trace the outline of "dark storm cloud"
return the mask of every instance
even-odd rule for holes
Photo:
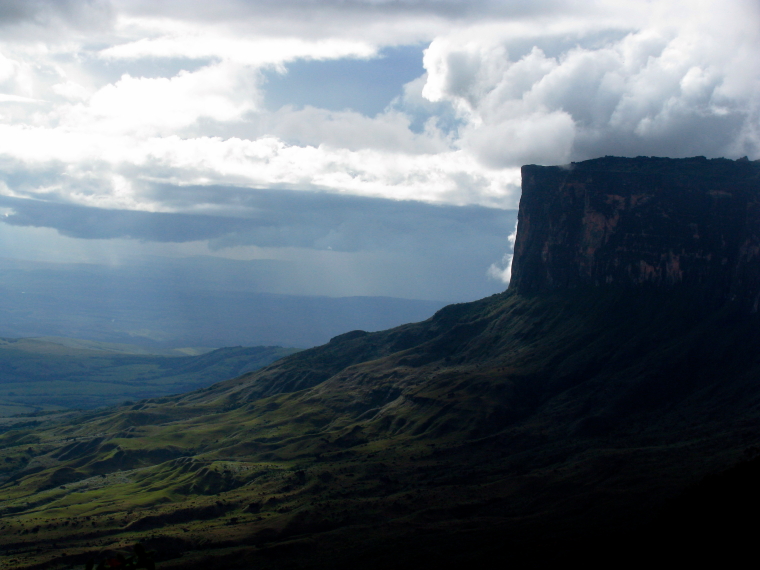
[[[156,213],[140,211],[118,210],[111,210],[25,199],[0,197],[0,205],[13,210],[0,220],[9,225],[53,228],[65,236],[83,239],[102,239],[129,238],[145,241],[168,242],[183,242],[215,238],[237,229],[242,225],[243,220],[196,215]]]
[[[102,209],[37,200],[0,197],[0,220],[11,226],[51,227],[64,235],[84,241],[123,238],[145,242],[195,242],[204,240],[223,257],[225,247],[252,245],[270,248],[273,259],[234,262],[212,257],[191,257],[182,262],[193,279],[209,273],[207,264],[216,264],[211,272],[226,288],[243,288],[303,295],[377,295],[460,302],[499,292],[504,284],[488,276],[487,269],[509,249],[507,237],[514,227],[517,211],[470,206],[462,207],[281,190],[166,186],[154,188],[168,203],[182,204],[189,202],[207,203],[212,194],[217,208],[236,209],[236,215],[204,215]],[[281,261],[275,248],[289,248]]]
[[[10,210],[1,220],[9,225],[53,228],[65,236],[83,239],[103,239],[124,238],[158,242],[183,242],[209,240],[211,248],[251,245],[266,247],[292,247],[351,252],[370,250],[403,251],[408,248],[419,250],[439,248],[442,242],[447,242],[451,248],[481,244],[503,244],[514,220],[514,212],[475,206],[460,207],[431,205],[423,203],[283,190],[258,190],[217,187],[183,187],[159,186],[153,191],[161,195],[163,203],[181,205],[213,202],[219,207],[237,211],[235,215],[210,215],[102,209],[35,200],[0,197],[0,205]]]

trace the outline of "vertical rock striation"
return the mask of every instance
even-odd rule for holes
[[[760,304],[760,161],[694,158],[685,159],[605,157],[564,166],[547,167],[531,165],[522,167],[522,192],[510,289],[528,293],[586,286],[606,286],[676,288],[692,289],[711,302],[735,301],[756,313]]]

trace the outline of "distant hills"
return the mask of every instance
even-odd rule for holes
[[[654,559],[681,565],[735,566],[755,548],[745,531],[737,544],[726,529],[740,529],[758,505],[754,482],[760,453],[760,317],[737,291],[754,292],[751,270],[734,271],[728,283],[741,281],[742,288],[721,288],[724,281],[692,264],[697,280],[656,277],[673,275],[672,253],[688,261],[708,231],[720,234],[707,215],[695,216],[687,202],[710,191],[691,172],[690,160],[603,159],[560,169],[551,187],[525,185],[524,204],[539,189],[546,200],[538,210],[521,209],[514,270],[530,270],[530,280],[517,273],[510,290],[472,303],[449,305],[427,320],[379,332],[351,331],[253,372],[196,391],[63,418],[31,418],[1,435],[0,561],[17,568],[66,568],[124,552],[137,540],[154,552],[159,569],[399,568],[493,567],[546,568],[575,563],[594,568],[650,564]],[[760,231],[746,214],[760,196],[760,163],[707,162],[706,171],[720,177],[720,193],[747,195],[724,223],[729,268],[754,267],[755,243]],[[675,228],[694,223],[692,233],[650,233],[653,212],[671,219]],[[664,184],[647,186],[648,201],[629,200],[641,186],[632,169]],[[596,281],[606,263],[627,279]],[[685,202],[667,200],[674,179]]]
[[[296,349],[277,347],[236,347],[213,350],[192,349],[169,351],[164,355],[151,354],[139,346],[112,344],[61,338],[40,338],[16,339],[0,338],[0,416],[47,411],[91,408],[119,404],[125,401],[180,393],[203,387],[265,366],[280,358],[295,353]],[[187,352],[201,352],[188,356]]]
[[[241,287],[249,273],[252,280],[259,271],[266,274],[272,264],[260,263],[254,267],[223,260],[202,260],[146,263],[116,267],[82,264],[58,264],[0,259],[0,337],[70,337],[110,343],[137,344],[151,351],[186,347],[269,346],[310,347],[327,342],[331,337],[351,329],[378,330],[425,319],[443,306],[443,302],[380,297],[337,297],[282,295],[229,288],[226,279]]]

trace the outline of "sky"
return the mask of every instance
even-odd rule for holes
[[[216,257],[244,264],[277,259],[292,269],[293,281],[270,292],[312,295],[380,295],[444,301],[467,301],[505,289],[523,164],[562,164],[608,155],[760,157],[760,4],[755,0],[561,0],[160,0],[0,0],[0,258],[109,265]]]

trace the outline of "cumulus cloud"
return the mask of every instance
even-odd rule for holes
[[[174,22],[164,35],[154,38],[145,38],[104,49],[99,52],[98,56],[107,60],[122,60],[152,58],[177,58],[190,59],[225,60],[258,67],[273,66],[284,72],[284,62],[300,59],[320,60],[346,58],[368,58],[376,55],[376,47],[366,42],[336,39],[308,41],[298,38],[270,38],[254,39],[230,37],[219,30],[219,35],[195,28],[178,27]]]
[[[131,134],[141,137],[172,134],[205,118],[221,121],[234,121],[256,108],[257,96],[255,81],[245,70],[227,62],[204,67],[194,72],[182,71],[173,77],[146,78],[123,75],[116,83],[107,85],[97,91],[85,102],[62,110],[60,126],[68,131],[76,130],[113,135]]]
[[[104,134],[67,132],[56,129],[0,126],[0,153],[7,156],[6,167],[16,174],[7,181],[6,194],[22,196],[58,194],[59,199],[107,208],[143,209],[153,211],[170,210],[174,207],[145,192],[147,182],[162,181],[180,184],[231,184],[255,187],[305,189],[398,199],[415,199],[430,202],[515,207],[520,171],[510,170],[484,172],[470,154],[459,150],[437,153],[415,154],[366,148],[352,150],[325,145],[305,146],[285,143],[277,137],[262,137],[252,140],[233,138],[198,137],[183,139],[177,136],[153,137],[146,140],[109,136]],[[29,183],[37,178],[35,173],[57,171],[60,177],[37,187]],[[197,204],[196,208],[212,207],[214,204]],[[122,184],[125,175],[129,184]]]
[[[729,4],[667,2],[649,16],[623,9],[620,15],[631,14],[630,21],[604,22],[610,32],[618,30],[619,39],[612,34],[600,44],[604,29],[593,30],[593,7],[578,25],[563,32],[575,35],[575,44],[562,48],[549,30],[543,35],[537,26],[483,24],[434,39],[424,57],[429,78],[422,94],[432,101],[450,100],[468,122],[461,134],[461,146],[475,154],[483,164],[493,167],[513,166],[527,162],[554,164],[609,154],[686,156],[699,154],[711,156],[760,156],[760,139],[757,134],[760,100],[760,63],[754,55],[760,47],[760,11],[756,3],[736,2]],[[529,52],[521,53],[528,39],[533,45]]]

